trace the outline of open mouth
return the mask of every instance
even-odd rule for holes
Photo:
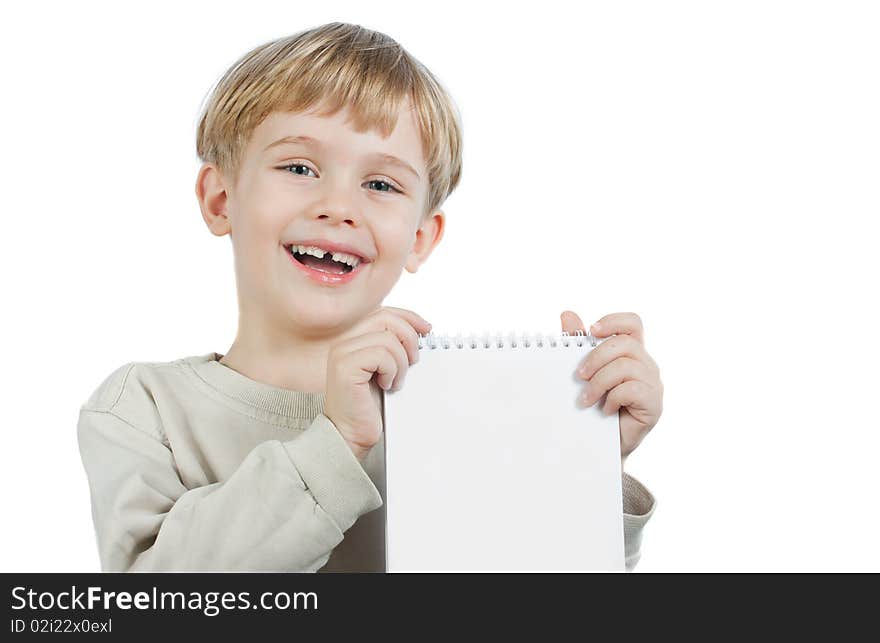
[[[334,253],[326,252],[321,256],[313,252],[299,252],[296,246],[286,246],[287,250],[297,262],[305,266],[321,272],[338,275],[350,273],[362,263],[362,259],[349,255],[342,257],[337,254],[338,259],[333,258]]]

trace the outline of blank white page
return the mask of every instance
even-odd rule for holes
[[[485,348],[479,338],[475,349],[467,338],[459,348],[447,335],[431,341],[420,337],[419,361],[410,366],[401,391],[383,393],[386,490],[386,569],[391,572],[424,571],[624,571],[623,509],[618,412],[605,416],[601,409],[604,398],[587,409],[577,402],[585,382],[575,372],[592,347],[586,336],[557,335],[554,348],[545,334],[542,347],[525,347],[521,337]]]

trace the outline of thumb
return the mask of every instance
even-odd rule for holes
[[[562,330],[572,334],[579,330],[584,334],[586,334],[586,328],[578,315],[572,311],[568,310],[561,313],[561,318]]]

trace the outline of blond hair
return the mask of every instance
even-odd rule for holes
[[[386,138],[396,127],[398,109],[408,99],[413,107],[426,159],[429,186],[423,217],[435,211],[459,184],[462,166],[462,124],[457,107],[435,76],[394,40],[384,34],[353,24],[334,22],[265,43],[244,54],[218,81],[199,120],[196,141],[197,154],[202,161],[214,164],[235,181],[240,170],[245,146],[255,128],[273,111],[304,111],[325,102],[329,106],[321,115],[332,115],[347,105],[351,110],[355,130],[361,132],[376,129]]]

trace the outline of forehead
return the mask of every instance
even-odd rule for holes
[[[350,119],[350,109],[346,107],[331,116],[317,115],[321,107],[313,108],[305,112],[274,112],[267,116],[254,131],[249,146],[254,154],[260,156],[271,153],[279,148],[264,149],[269,145],[285,137],[307,136],[316,139],[330,151],[345,152],[354,156],[381,153],[397,156],[416,168],[424,167],[424,158],[420,135],[414,112],[406,102],[400,109],[395,127],[389,137],[384,138],[378,130],[356,131]]]

